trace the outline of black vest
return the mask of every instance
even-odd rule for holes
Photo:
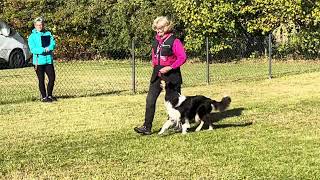
[[[180,68],[176,68],[178,69],[173,69],[167,73],[162,76],[162,79],[173,84],[182,84],[182,78]],[[171,56],[173,55],[173,51],[172,49],[174,41],[177,38],[173,35],[172,35],[161,45],[162,47],[160,54],[162,56]],[[164,67],[165,66],[162,66],[158,65],[154,67],[150,81],[151,83],[155,82],[158,78],[158,73],[160,69]],[[154,40],[152,46],[153,49],[155,54],[157,55],[158,63],[159,64],[160,64],[159,59],[159,54],[157,54],[157,50],[159,42],[155,39]]]
[[[174,41],[177,38],[173,35],[172,35],[161,45],[162,47],[162,49],[160,53],[161,56],[172,56],[173,54],[172,48]],[[152,47],[156,55],[157,51],[157,50],[159,43],[156,39],[156,37],[153,42]]]

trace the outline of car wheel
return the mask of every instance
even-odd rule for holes
[[[9,57],[9,67],[12,68],[19,68],[24,67],[25,63],[25,58],[22,50],[18,49],[16,49],[12,51]]]

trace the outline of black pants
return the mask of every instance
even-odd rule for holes
[[[55,79],[56,77],[54,67],[52,64],[48,64],[46,65],[37,65],[35,68],[35,69],[38,79],[39,90],[41,94],[41,97],[44,98],[48,96],[52,96],[52,94],[54,86]],[[45,83],[45,74],[47,74],[48,80],[47,90],[46,92]]]
[[[162,90],[161,86],[160,88],[161,80],[162,79],[158,78],[156,80],[150,83],[149,89],[146,101],[146,105],[145,118],[144,126],[145,126],[150,129],[152,128],[152,123],[154,118],[155,112],[156,102]],[[174,84],[174,85],[169,87],[169,86],[165,88],[170,88],[175,91],[181,94],[181,84],[179,83],[178,84]],[[169,91],[167,90],[166,90],[167,92]]]

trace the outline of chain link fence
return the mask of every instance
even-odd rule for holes
[[[183,87],[200,86],[208,84],[222,83],[236,81],[251,81],[279,77],[287,75],[318,71],[320,70],[320,61],[315,59],[311,60],[283,59],[274,58],[272,51],[272,38],[266,37],[263,43],[258,44],[258,49],[247,51],[241,47],[236,53],[229,51],[219,54],[214,54],[210,53],[210,42],[208,37],[203,48],[200,53],[188,53],[188,59],[186,64],[182,66],[183,83]],[[118,52],[115,56],[126,57],[121,59],[78,60],[70,61],[56,60],[55,67],[57,76],[54,91],[54,95],[60,98],[66,98],[103,95],[112,94],[123,94],[144,93],[148,90],[149,80],[152,70],[150,57],[142,57],[136,56],[134,47],[140,42],[133,42],[129,57]],[[4,104],[35,100],[39,99],[38,83],[36,75],[32,66],[28,66],[23,68],[10,69],[5,63],[1,63],[0,68],[0,104]]]

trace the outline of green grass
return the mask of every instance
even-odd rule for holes
[[[71,97],[92,96],[104,94],[132,94],[132,83],[131,79],[132,73],[131,63],[128,61],[114,61],[107,60],[103,61],[91,61],[69,62],[56,63],[56,69],[57,77],[54,95],[61,97]],[[39,94],[37,84],[37,79],[34,71],[32,67],[18,69],[0,70],[0,104],[6,104],[14,102],[28,101],[38,99]],[[268,61],[260,59],[256,61],[252,60],[240,61],[229,63],[210,64],[210,83],[215,84],[221,82],[248,81],[268,79]],[[273,77],[282,77],[282,76],[316,71],[320,71],[320,63],[317,61],[277,61],[272,63],[272,73]],[[188,87],[202,85],[206,84],[206,63],[192,63],[191,59],[187,64],[183,65],[182,71],[184,84],[184,87]],[[136,89],[139,94],[147,91],[152,68],[149,62],[138,62],[136,64]]]
[[[105,96],[70,98],[60,98],[58,102],[50,104],[44,104],[36,101],[15,103],[0,105],[0,179],[45,179],[49,178],[82,179],[317,179],[320,175],[320,123],[318,113],[320,109],[320,72],[314,72],[295,75],[285,76],[270,80],[217,82],[213,85],[183,88],[183,94],[189,95],[202,94],[219,100],[225,93],[232,97],[231,107],[225,113],[216,113],[211,116],[224,119],[214,124],[216,128],[212,131],[191,132],[186,135],[170,133],[164,136],[153,135],[149,136],[140,136],[133,131],[133,127],[140,125],[143,121],[146,94],[131,95]],[[166,119],[162,94],[159,98],[153,131],[157,131]]]

